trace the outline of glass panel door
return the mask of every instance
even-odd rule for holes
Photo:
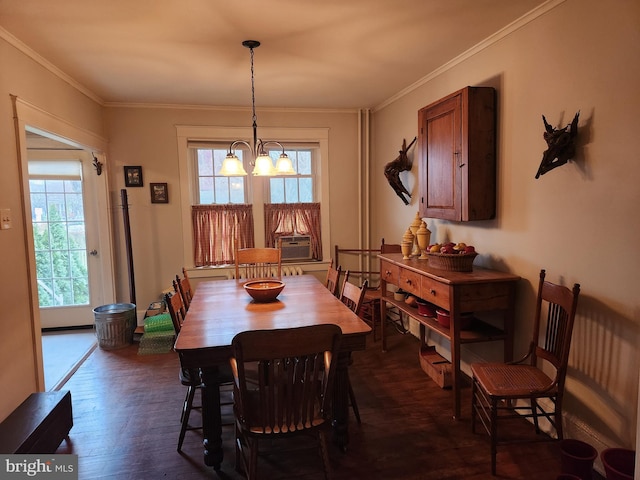
[[[38,298],[42,328],[53,328],[92,325],[94,321],[92,309],[102,302],[102,281],[100,271],[97,211],[94,184],[96,176],[91,165],[91,159],[85,151],[67,151],[63,153],[59,151],[46,151],[30,152],[29,167],[29,188],[37,280]]]

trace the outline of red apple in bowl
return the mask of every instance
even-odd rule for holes
[[[457,253],[454,249],[452,245],[447,244],[441,248],[440,253],[445,254],[455,254]]]

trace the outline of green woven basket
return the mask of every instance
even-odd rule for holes
[[[160,332],[174,332],[174,327],[171,318],[170,314],[165,313],[149,317],[144,319],[144,329],[145,333]]]

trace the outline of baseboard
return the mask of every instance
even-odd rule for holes
[[[85,329],[89,330],[94,328],[94,327],[95,326],[92,324],[88,325],[70,326],[58,327],[42,328],[41,331],[46,333],[47,332],[73,331],[78,330],[85,330]]]

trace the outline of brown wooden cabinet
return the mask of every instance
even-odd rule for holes
[[[420,202],[419,209],[421,217],[435,218],[456,221],[488,220],[495,216],[496,200],[496,95],[493,87],[467,87],[419,110],[418,114],[419,132],[418,154],[420,173]]]

